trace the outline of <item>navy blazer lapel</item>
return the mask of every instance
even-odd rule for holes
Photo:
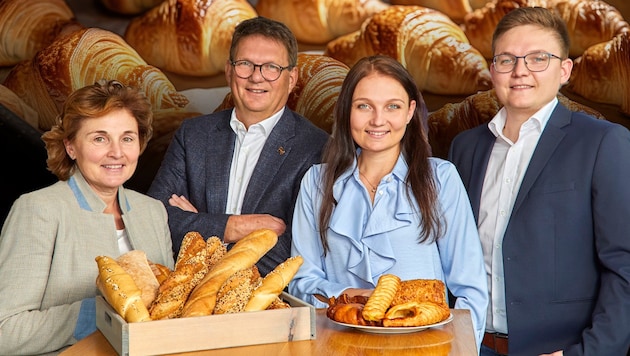
[[[216,124],[210,127],[211,132],[208,133],[207,140],[203,142],[204,147],[196,147],[206,152],[205,177],[207,185],[205,192],[208,201],[220,203],[207,207],[208,212],[217,213],[224,213],[226,209],[229,184],[229,178],[236,137],[236,135],[229,125],[231,110],[226,110],[224,115],[220,118],[216,119]]]
[[[291,147],[287,144],[295,135],[295,121],[290,110],[286,107],[284,113],[271,132],[265,143],[253,172],[245,194],[242,210],[243,213],[254,211],[263,197],[264,192],[271,184],[278,184],[276,179],[279,169],[286,158],[290,153]]]
[[[513,213],[517,211],[526,196],[541,173],[558,145],[566,135],[562,128],[570,123],[571,119],[571,112],[559,103],[558,103],[542,133],[526,171],[514,204]]]
[[[485,174],[492,149],[496,140],[496,138],[488,128],[486,124],[486,128],[474,149],[473,158],[473,162],[477,162],[479,164],[473,164],[472,169],[470,183],[470,194],[469,196],[473,210],[474,216],[478,222],[480,202],[481,195],[483,187],[483,183],[485,178]]]

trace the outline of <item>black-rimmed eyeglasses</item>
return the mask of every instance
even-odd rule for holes
[[[499,73],[508,73],[513,71],[519,58],[522,58],[527,69],[532,72],[541,72],[547,69],[552,58],[556,58],[562,60],[562,58],[553,54],[545,52],[532,52],[534,53],[529,53],[523,56],[517,56],[510,54],[501,54],[494,56],[492,61],[495,71]]]
[[[260,72],[263,78],[268,81],[273,81],[277,80],[280,76],[283,70],[292,68],[291,65],[285,67],[272,63],[255,64],[249,61],[245,60],[239,60],[237,61],[232,61],[231,64],[235,70],[235,74],[240,78],[245,79],[249,78],[255,71],[256,67],[260,68]]]

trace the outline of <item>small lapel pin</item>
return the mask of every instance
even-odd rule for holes
[[[285,154],[285,150],[281,145],[278,149],[278,153],[281,155],[284,155]]]

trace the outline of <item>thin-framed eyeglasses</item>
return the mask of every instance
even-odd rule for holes
[[[278,79],[281,75],[282,71],[292,68],[294,66],[289,65],[285,67],[272,63],[255,64],[249,61],[245,60],[238,60],[231,62],[236,74],[239,78],[246,79],[250,78],[253,74],[256,68],[260,68],[260,72],[263,78],[268,81],[274,81]]]
[[[563,60],[562,58],[553,54],[546,52],[532,52],[534,53],[529,53],[523,56],[517,56],[510,54],[499,54],[494,56],[492,61],[495,71],[499,73],[507,73],[511,72],[515,69],[518,59],[522,58],[527,69],[532,72],[541,72],[547,69],[552,58]]]

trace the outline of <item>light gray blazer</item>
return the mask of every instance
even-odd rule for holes
[[[102,212],[106,205],[93,191],[78,171],[67,181],[60,181],[48,187],[21,196],[15,201],[3,226],[0,238],[0,349],[2,354],[35,354],[54,351],[76,342],[73,335],[82,299],[97,296],[95,282],[98,272],[95,257],[99,255],[119,256],[116,229],[113,216]],[[174,264],[166,211],[162,203],[145,195],[120,187],[118,194],[123,219],[132,248],[145,251],[149,260],[172,268]]]

